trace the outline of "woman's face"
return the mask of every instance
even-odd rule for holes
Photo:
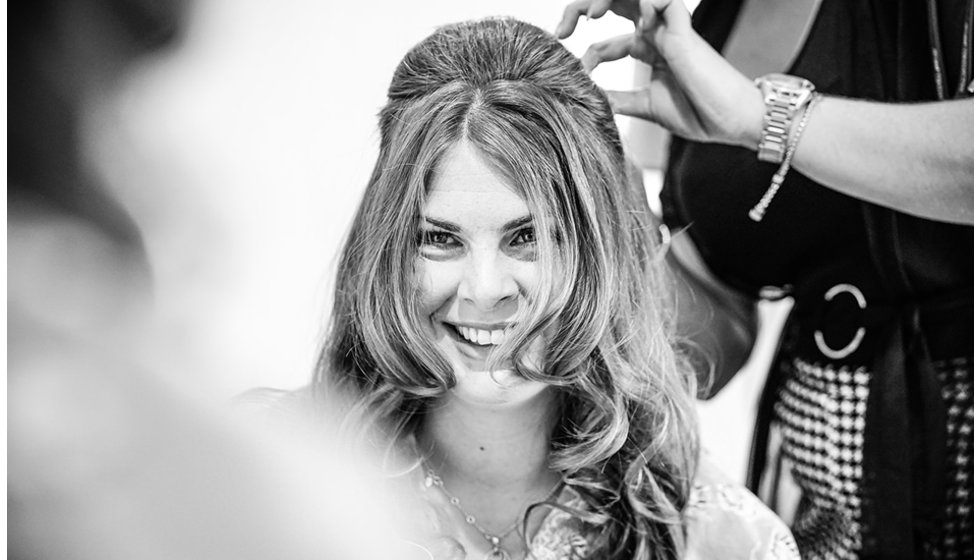
[[[511,363],[504,362],[497,371],[489,372],[488,360],[491,350],[507,337],[516,320],[521,300],[533,292],[539,276],[537,236],[527,204],[517,192],[485,162],[482,155],[464,140],[446,153],[436,173],[422,213],[420,252],[417,266],[422,296],[423,322],[434,343],[452,363],[457,380],[453,393],[458,398],[484,404],[516,403],[540,393],[547,385],[528,381],[514,374]],[[532,361],[540,363],[541,341],[532,346]]]

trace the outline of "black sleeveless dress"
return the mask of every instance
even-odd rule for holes
[[[749,485],[758,484],[770,422],[779,427],[782,454],[803,494],[792,527],[805,558],[973,558],[973,228],[921,219],[865,203],[822,186],[791,170],[761,223],[749,220],[748,213],[766,190],[777,165],[759,162],[753,150],[673,139],[661,197],[665,222],[672,228],[686,227],[714,275],[751,297],[793,296],[794,302],[762,400]],[[810,79],[822,94],[886,101],[936,100],[939,96],[930,56],[928,0],[824,0],[800,55],[787,72]],[[957,49],[965,30],[972,38],[972,2],[939,2],[937,16],[949,92],[957,92],[961,52],[970,52],[968,83],[972,83],[972,49]],[[741,6],[739,1],[704,0],[694,14],[694,27],[720,52]]]

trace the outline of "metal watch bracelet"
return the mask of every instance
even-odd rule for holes
[[[809,81],[799,77],[782,74],[768,74],[757,79],[756,84],[763,93],[766,108],[761,136],[758,148],[758,160],[780,164],[785,158],[790,130],[799,111],[804,107],[814,91],[814,85]]]

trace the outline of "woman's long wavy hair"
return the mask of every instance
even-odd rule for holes
[[[693,419],[694,379],[672,346],[671,302],[656,233],[642,190],[630,185],[625,157],[608,102],[575,57],[547,32],[512,19],[494,18],[442,27],[411,50],[396,69],[380,119],[380,154],[340,257],[332,317],[312,386],[316,395],[343,394],[351,403],[344,416],[349,426],[364,426],[394,443],[414,433],[428,406],[455,385],[451,364],[423,333],[415,269],[419,253],[419,226],[427,191],[443,154],[463,140],[471,144],[525,198],[534,219],[538,238],[542,285],[523,309],[518,334],[495,352],[512,360],[519,375],[556,386],[561,395],[550,463],[585,499],[587,511],[577,512],[593,533],[593,558],[677,558],[684,543],[681,519],[695,465],[697,437]],[[525,359],[527,345],[547,332],[546,358],[534,364]]]

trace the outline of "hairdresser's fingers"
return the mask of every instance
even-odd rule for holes
[[[612,12],[635,23],[638,19],[639,15],[639,4],[638,0],[613,0],[610,5],[609,8]]]
[[[690,13],[682,0],[639,0],[637,8],[639,12],[636,21],[638,33],[645,33],[655,29],[659,25],[664,27],[671,32],[676,32],[690,28]]]
[[[638,118],[652,122],[662,127],[672,134],[689,140],[704,141],[708,139],[696,113],[692,109],[689,101],[675,90],[669,91],[661,87],[655,82],[647,89],[635,91],[607,91],[607,97],[614,113]]]
[[[693,33],[690,23],[690,15],[682,0],[638,0],[637,5],[638,12],[634,33],[636,40],[630,55],[655,67],[665,64],[664,58],[665,54],[683,59],[686,55],[684,51],[687,37]]]
[[[621,59],[629,55],[632,49],[635,40],[634,36],[630,34],[615,37],[590,45],[581,58],[582,63],[587,72],[590,72],[600,64]]]
[[[601,17],[610,11],[617,15],[636,23],[640,15],[639,0],[577,0],[566,6],[561,20],[555,32],[559,39],[567,38],[574,30],[581,15],[594,19]]]
[[[589,73],[602,63],[618,60],[629,56],[655,67],[659,67],[664,63],[652,43],[633,34],[627,34],[604,40],[590,45],[581,58],[584,67]]]
[[[654,9],[660,14],[669,25],[690,25],[690,12],[685,3],[681,0],[649,0],[653,5]]]
[[[630,91],[617,91],[607,90],[606,94],[613,112],[618,114],[656,121],[650,109],[650,102],[647,89],[642,90]]]
[[[658,16],[655,4],[649,0],[639,0],[638,4],[639,16],[636,22],[636,32],[641,34],[653,29],[658,22]]]
[[[606,91],[612,110],[618,114],[635,117],[651,121],[662,126],[673,134],[692,140],[707,140],[706,130],[690,101],[677,86],[672,77],[655,80],[645,89],[633,91]]]
[[[605,14],[609,9],[614,0],[576,0],[565,7],[561,20],[556,28],[555,35],[560,39],[564,39],[571,35],[575,28],[580,16],[585,15],[590,18],[598,18]]]

